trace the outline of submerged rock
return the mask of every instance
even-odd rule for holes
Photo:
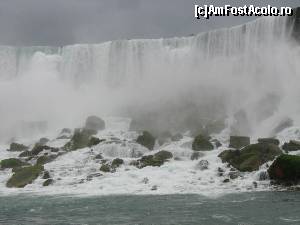
[[[10,159],[5,159],[0,162],[0,168],[3,169],[13,168],[20,167],[21,167],[29,164],[27,163],[26,163],[18,159],[14,158],[8,158]]]
[[[22,188],[31,183],[37,178],[44,169],[43,166],[39,165],[34,165],[36,166],[30,166],[21,168],[16,171],[15,172],[11,178],[7,181],[6,186],[10,188],[12,187],[21,188]]]
[[[280,156],[279,156],[273,163],[268,170],[268,172],[270,179],[274,180],[279,183],[282,184],[288,185],[297,184],[300,182],[300,156],[287,155],[285,154]]]
[[[149,132],[145,131],[143,131],[143,134],[138,137],[136,141],[136,142],[145,147],[149,149],[149,150],[153,150],[153,149],[155,145],[155,139]]]
[[[279,146],[280,142],[278,139],[272,138],[259,138],[258,141],[258,143],[273,144]]]
[[[219,156],[222,160],[223,163],[228,163],[232,166],[240,171],[245,172],[250,172],[258,170],[260,166],[269,161],[274,160],[276,156],[277,156],[283,153],[282,152],[279,148],[278,146],[271,144],[265,144],[259,143],[257,144],[253,144],[246,147],[241,150],[227,150],[221,153]]]
[[[300,150],[300,142],[298,141],[291,140],[289,143],[284,143],[284,146],[283,144],[282,149],[286,151],[287,152],[293,151],[297,151]]]
[[[245,136],[230,136],[230,141],[229,148],[241,149],[242,148],[246,146],[250,145],[250,138]]]
[[[51,185],[55,182],[54,181],[53,179],[47,179],[47,180],[43,182],[43,186],[45,186],[43,187]]]
[[[199,135],[197,136],[196,136],[192,144],[192,149],[195,151],[209,151],[214,149],[214,148],[213,144],[208,140],[211,138],[203,135]]]
[[[9,152],[10,151],[21,151],[19,152],[27,150],[30,148],[22,144],[19,144],[14,142],[10,144]]]
[[[104,130],[105,128],[105,124],[104,120],[103,120],[100,118],[96,116],[90,116],[86,119],[85,128],[85,129],[98,131],[100,130]]]

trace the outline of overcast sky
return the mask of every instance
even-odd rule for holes
[[[234,7],[239,1],[239,5],[251,4],[260,5],[270,4],[274,6],[300,6],[300,0],[215,0],[211,1],[199,0],[0,0],[0,44],[5,45],[54,45],[58,46],[77,43],[97,43],[109,40],[121,39],[144,38],[154,38],[180,36],[184,36],[201,32],[220,27],[229,26],[243,23],[248,20],[254,18],[237,17],[223,18],[213,18],[209,20],[196,20],[194,17],[194,5],[211,4],[221,5],[230,4]]]

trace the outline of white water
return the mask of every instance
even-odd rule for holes
[[[153,40],[136,40],[116,41],[92,45],[76,45],[59,48],[46,47],[19,48],[2,46],[0,50],[0,136],[3,141],[14,137],[26,143],[32,143],[35,139],[46,135],[52,140],[62,127],[80,127],[87,116],[93,114],[105,117],[108,128],[97,136],[101,137],[125,139],[121,144],[101,144],[95,147],[92,153],[88,148],[69,153],[46,165],[55,181],[53,187],[41,188],[41,178],[22,189],[6,189],[5,184],[11,173],[0,171],[0,194],[31,192],[47,194],[144,194],[199,193],[210,196],[217,196],[223,193],[254,190],[265,190],[269,188],[268,181],[257,181],[257,173],[249,173],[227,184],[223,183],[224,177],[217,176],[218,167],[223,168],[228,175],[229,169],[225,167],[217,156],[225,147],[204,154],[202,158],[209,161],[209,170],[201,171],[196,167],[197,161],[190,161],[191,151],[189,147],[191,138],[187,136],[182,140],[156,149],[171,151],[180,161],[172,160],[159,168],[148,167],[140,170],[128,165],[136,151],[147,154],[146,149],[131,142],[138,134],[128,131],[129,119],[106,119],[110,116],[127,116],[148,120],[149,129],[180,131],[188,130],[190,125],[187,121],[203,125],[213,120],[226,119],[227,128],[219,134],[213,135],[226,145],[230,134],[251,135],[253,142],[259,137],[275,135],[283,142],[292,139],[300,139],[299,128],[299,104],[300,90],[298,86],[300,77],[300,47],[290,40],[290,32],[285,25],[286,18],[270,18],[266,17],[242,26],[203,33],[191,37]],[[108,158],[123,157],[127,163],[114,173],[96,177],[91,181],[85,181],[88,175],[99,172],[100,163],[92,159],[94,155],[101,152]],[[274,128],[285,118],[291,118],[294,126],[284,130],[277,134],[273,133]],[[49,130],[27,124],[33,121],[47,121]],[[1,152],[1,158],[11,157],[10,153],[3,151],[8,145],[4,145]],[[55,139],[50,145],[58,147],[64,145]],[[146,184],[142,182],[146,176],[150,181]],[[258,182],[258,188],[254,188],[252,181]],[[155,184],[159,189],[155,191],[150,190]]]

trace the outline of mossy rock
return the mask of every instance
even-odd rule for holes
[[[43,186],[45,186],[43,187],[51,185],[55,182],[54,181],[53,179],[47,179],[47,180],[43,182]]]
[[[64,147],[65,150],[75,150],[87,147],[90,145],[91,136],[97,133],[95,130],[85,129],[76,129],[74,134],[70,141]]]
[[[250,145],[250,138],[245,136],[230,136],[230,141],[229,148],[241,149],[242,148],[246,146]]]
[[[117,158],[113,160],[111,164],[111,165],[113,168],[117,168],[121,166],[123,163],[124,165],[124,160],[122,159]]]
[[[0,165],[1,169],[5,169],[12,168],[21,167],[29,164],[27,163],[26,163],[18,159],[14,158],[8,158],[10,159],[5,159],[0,162]]]
[[[32,155],[31,151],[25,151],[21,153],[20,153],[18,157],[31,157]]]
[[[258,170],[260,166],[269,161],[270,161],[274,160],[276,156],[277,156],[283,153],[282,152],[279,148],[278,146],[271,144],[264,144],[260,143],[256,144],[250,145],[241,150],[227,150],[221,153],[219,156],[222,160],[223,163],[228,163],[232,166],[240,171],[245,172],[250,172]]]
[[[284,146],[283,144],[282,149],[286,151],[287,152],[293,151],[297,151],[300,150],[300,142],[298,141],[291,140],[289,143],[284,143]]]
[[[22,144],[19,144],[14,142],[10,144],[10,145],[9,151],[20,151],[18,152],[24,151],[29,149],[28,147]]]
[[[196,136],[192,144],[192,149],[195,151],[209,151],[214,149],[214,148],[213,144],[209,141],[210,137],[202,135],[197,135],[199,136]]]
[[[90,116],[86,119],[85,128],[86,129],[95,130],[97,131],[105,129],[105,124],[104,120],[103,120],[100,118],[96,116]]]
[[[44,171],[44,173],[42,179],[49,179],[50,178],[50,174],[49,171]]]
[[[277,181],[279,183],[288,185],[297,184],[300,182],[300,156],[288,155],[284,154],[284,155],[279,156],[273,163],[268,170],[268,172],[270,179]]]
[[[258,143],[273,144],[279,146],[280,142],[278,139],[274,138],[259,138],[258,141]]]
[[[39,165],[34,165],[36,166],[32,166],[24,167],[15,172],[11,178],[7,181],[6,186],[10,188],[12,187],[21,188],[25,187],[27,185],[32,183],[40,174],[44,169],[43,166]]]
[[[137,161],[136,166],[139,168],[143,168],[149,166],[155,167],[159,167],[163,165],[169,159],[173,157],[172,153],[171,153],[167,151],[160,151],[154,155],[150,155],[144,156],[140,159]]]
[[[145,131],[144,130],[143,134],[138,137],[136,141],[138,143],[141,145],[142,145],[150,150],[154,150],[153,149],[155,145],[155,139],[149,132]]]
[[[110,165],[106,164],[104,164],[100,167],[100,171],[107,173],[111,172],[111,168]]]
[[[96,137],[92,137],[94,136],[90,137],[88,145],[88,147],[91,147],[97,145],[102,142],[106,140],[102,139],[100,139]]]
[[[45,156],[40,156],[37,160],[36,164],[43,165],[49,163],[53,161],[57,158],[57,155],[43,155]]]

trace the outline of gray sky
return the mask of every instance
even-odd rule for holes
[[[262,5],[270,4],[274,6],[300,6],[300,0],[214,0],[210,1],[202,0],[0,0],[0,44],[11,45],[62,45],[78,43],[97,43],[109,40],[121,39],[144,38],[154,38],[180,36],[185,36],[220,27],[229,26],[243,23],[248,20],[253,18],[240,17],[218,18],[213,18],[209,20],[196,20],[194,17],[194,5],[211,4],[221,5],[230,4],[234,6],[238,3],[241,5],[249,4]]]

